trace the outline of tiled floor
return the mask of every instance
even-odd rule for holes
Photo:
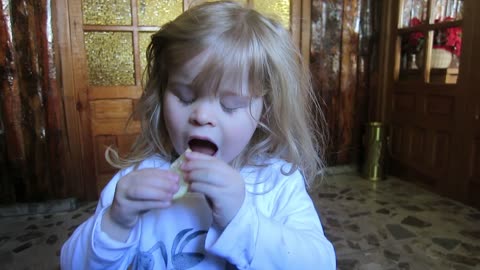
[[[392,178],[379,182],[371,182],[352,174],[328,176],[322,183],[311,190],[312,197],[319,212],[327,235],[336,248],[338,269],[404,269],[408,270],[425,269],[457,269],[461,270],[480,269],[480,211],[474,209],[448,199],[440,197],[409,183]],[[77,210],[65,213],[34,215],[15,217],[4,217],[0,219],[0,269],[58,269],[58,258],[61,245],[78,225],[91,215],[95,208],[95,202],[82,204]]]
[[[431,193],[413,184],[392,178],[379,182],[371,182],[354,175],[337,175],[326,178],[321,187],[315,188],[312,196],[317,198],[315,202],[321,216],[327,236],[334,244],[337,254],[337,264],[339,269],[403,269],[408,270],[433,269],[437,270],[456,269],[460,270],[473,269],[480,269],[480,211],[456,202]]]

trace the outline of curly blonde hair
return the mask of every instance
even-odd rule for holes
[[[235,2],[224,1],[201,4],[188,10],[172,21],[166,24],[153,36],[147,50],[146,86],[136,111],[141,120],[141,132],[127,157],[121,158],[115,150],[109,149],[106,154],[107,158],[112,165],[118,168],[123,168],[134,165],[151,156],[157,154],[168,160],[173,160],[176,154],[164,124],[163,113],[161,106],[168,80],[169,70],[180,67],[195,56],[207,50],[211,52],[209,59],[193,82],[214,87],[225,73],[236,74],[247,67],[249,88],[252,95],[264,97],[264,108],[260,122],[250,142],[240,155],[233,160],[231,165],[238,168],[248,165],[266,165],[258,162],[274,157],[280,158],[294,165],[283,173],[288,175],[298,169],[304,174],[307,185],[323,170],[324,131],[320,130],[318,124],[324,122],[317,99],[312,90],[310,74],[288,32],[279,22],[264,16],[252,9],[243,6]]]

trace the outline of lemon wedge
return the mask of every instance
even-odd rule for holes
[[[184,154],[183,154],[172,163],[170,167],[170,170],[178,174],[179,176],[179,189],[173,196],[174,200],[178,199],[182,197],[187,193],[189,185],[184,181],[184,175],[180,168],[185,159],[185,153],[187,152],[191,152],[191,150],[187,149]]]

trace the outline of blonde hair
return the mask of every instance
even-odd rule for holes
[[[240,168],[246,165],[266,165],[260,162],[274,156],[294,164],[283,173],[287,175],[298,169],[304,174],[307,186],[323,168],[324,137],[318,127],[318,121],[324,120],[312,89],[310,73],[302,62],[300,53],[292,41],[289,33],[281,24],[235,2],[224,1],[201,4],[188,10],[174,20],[166,24],[153,36],[147,52],[146,86],[136,111],[141,119],[141,132],[127,157],[122,159],[114,149],[107,150],[107,159],[114,167],[121,168],[137,164],[148,157],[157,154],[170,161],[176,155],[164,124],[161,102],[167,86],[169,69],[178,68],[197,55],[206,50],[210,52],[207,62],[192,83],[216,87],[224,73],[243,71],[247,66],[249,89],[253,96],[262,96],[264,101],[264,109],[259,125],[250,142],[240,155],[232,161],[232,166]]]

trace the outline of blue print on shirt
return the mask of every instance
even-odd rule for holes
[[[182,240],[183,237],[188,233],[194,229],[192,228],[188,229],[184,229],[177,234],[173,242],[171,250],[171,260],[174,270],[182,270],[191,268],[203,261],[205,257],[204,254],[196,252],[183,252],[183,250],[188,243],[199,236],[208,233],[204,230],[195,231],[189,234]],[[152,253],[159,249],[161,253],[165,267],[167,269],[168,259],[167,250],[163,241],[159,241],[151,248],[146,252],[139,252],[134,260],[133,269],[142,270],[154,270],[155,260]]]

